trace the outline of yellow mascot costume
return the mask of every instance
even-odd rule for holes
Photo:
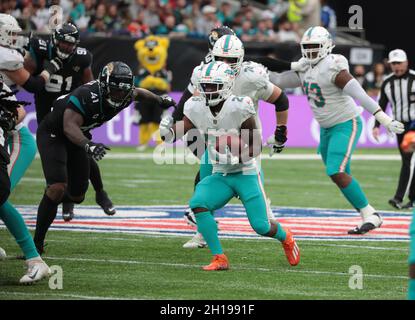
[[[135,85],[139,87],[144,88],[158,95],[165,94],[170,91],[171,73],[166,68],[166,63],[168,55],[169,39],[165,37],[160,37],[151,35],[142,40],[138,40],[134,45],[139,63],[138,75],[135,79]],[[148,145],[153,135],[157,132],[163,111],[160,107],[140,102],[142,103],[136,103],[136,108],[140,116],[139,125],[139,150],[144,150]],[[158,133],[154,140],[158,145],[161,141]]]

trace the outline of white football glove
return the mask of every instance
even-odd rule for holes
[[[394,133],[399,134],[403,133],[405,129],[403,124],[400,122],[396,120],[394,120],[390,117],[384,112],[380,111],[375,114],[375,116],[376,120],[386,128],[390,133]]]
[[[169,143],[173,142],[175,134],[174,133],[172,129],[172,128],[174,121],[172,117],[173,116],[168,115],[162,119],[159,125],[160,135],[163,139],[165,141]]]
[[[308,69],[310,65],[305,58],[301,58],[301,59],[295,62],[291,62],[291,70],[293,71],[300,72],[304,72]]]
[[[221,164],[229,164],[234,165],[239,164],[239,158],[233,155],[230,151],[228,146],[226,146],[225,151],[225,153],[221,153],[216,150],[216,148],[213,143],[208,143],[208,150],[210,154],[216,161],[216,163]]]

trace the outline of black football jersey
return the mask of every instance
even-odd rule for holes
[[[81,129],[86,135],[92,129],[100,126],[114,117],[131,103],[132,99],[121,106],[117,108],[113,108],[102,95],[101,89],[98,81],[95,80],[81,86],[70,93],[60,97],[53,102],[53,109],[44,119],[49,130],[53,133],[59,135],[63,134],[63,118],[64,112],[68,107],[82,115],[84,121]]]
[[[92,65],[92,54],[86,49],[81,47],[77,47],[73,55],[69,58],[64,60],[64,67],[55,74],[51,75],[43,90],[35,94],[35,103],[38,123],[40,123],[42,120],[50,111],[54,100],[63,95],[72,91],[76,88],[83,84],[82,82],[84,70]],[[37,75],[43,71],[43,64],[44,60],[50,60],[56,57],[56,54],[51,40],[45,40],[38,38],[32,38],[30,41],[30,46],[29,51],[32,58],[36,62],[37,68],[34,74]]]

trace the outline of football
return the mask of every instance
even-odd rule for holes
[[[245,146],[245,144],[240,136],[236,134],[225,134],[218,136],[216,139],[216,151],[223,154],[226,153],[226,147],[228,147],[233,156],[240,156],[242,150]]]

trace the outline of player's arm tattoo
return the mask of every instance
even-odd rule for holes
[[[83,133],[81,127],[84,121],[82,115],[73,110],[68,108],[64,111],[63,124],[63,130],[66,137],[74,144],[82,147],[87,139]]]
[[[245,161],[247,159],[251,159],[256,157],[261,154],[262,146],[262,141],[261,134],[256,125],[256,121],[254,116],[251,117],[244,121],[241,126],[241,130],[242,134],[245,139],[249,136],[249,141],[244,141],[248,143],[248,148],[243,149],[241,152],[241,159]],[[245,134],[246,131],[249,134]]]
[[[88,68],[84,69],[82,77],[82,83],[84,84],[94,80],[94,76],[93,75],[92,70],[89,66]]]

